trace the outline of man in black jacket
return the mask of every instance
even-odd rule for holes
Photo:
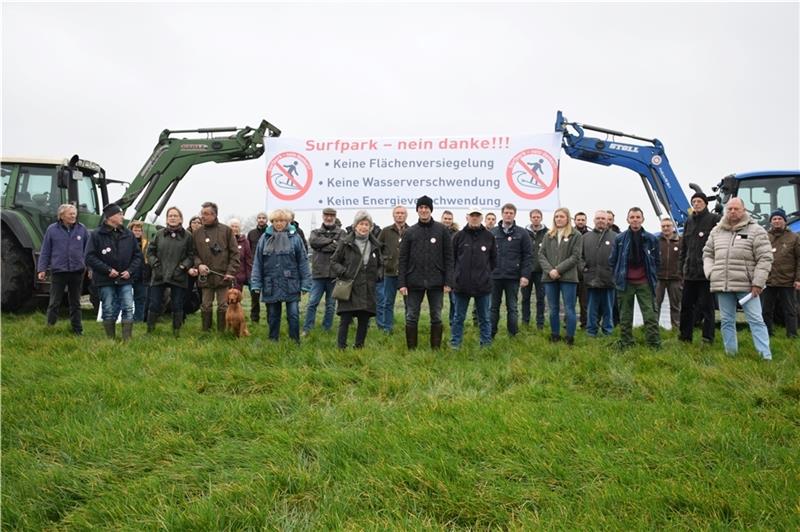
[[[506,298],[507,320],[507,328],[510,336],[515,336],[518,331],[518,295],[520,287],[524,288],[529,284],[533,259],[531,238],[526,230],[515,223],[516,207],[509,203],[503,206],[501,211],[502,221],[492,231],[497,246],[498,258],[496,267],[492,274],[492,300],[491,304],[492,338],[497,334],[500,307],[504,293]]]
[[[457,233],[453,239],[454,261],[454,275],[453,298],[455,305],[455,314],[451,327],[451,346],[456,349],[461,346],[465,319],[470,297],[474,298],[480,333],[480,345],[484,347],[490,345],[492,341],[490,311],[492,283],[491,275],[496,265],[497,251],[494,236],[481,224],[482,214],[478,207],[469,210],[466,227]]]
[[[107,337],[115,338],[115,325],[117,317],[121,311],[122,329],[122,340],[131,339],[133,324],[133,286],[132,273],[142,266],[143,258],[142,252],[132,232],[123,225],[123,210],[115,203],[106,206],[103,212],[103,225],[92,232],[86,250],[86,263],[92,270],[92,281],[99,290],[102,307],[102,319]]]
[[[453,267],[453,251],[450,233],[444,225],[432,219],[433,203],[431,197],[423,196],[417,200],[416,208],[420,221],[407,230],[400,245],[398,272],[398,283],[400,294],[407,296],[406,313],[406,339],[408,349],[417,348],[418,336],[418,321],[422,300],[427,294],[431,323],[431,348],[438,349],[441,345],[443,330],[441,315],[444,291],[449,293],[452,285]]]
[[[719,216],[708,211],[708,200],[703,193],[698,192],[691,197],[692,213],[686,224],[681,244],[681,249],[679,261],[684,284],[681,302],[680,321],[680,340],[686,342],[692,342],[695,314],[701,314],[703,318],[702,336],[705,343],[713,343],[715,333],[714,300],[710,290],[710,282],[706,279],[703,267],[703,249],[712,229],[719,223]]]

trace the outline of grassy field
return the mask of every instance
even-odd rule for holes
[[[66,319],[54,329],[45,328],[42,313],[25,316],[2,316],[2,530],[71,529],[178,530],[309,529],[750,529],[797,530],[800,526],[800,356],[797,342],[775,338],[773,363],[758,361],[747,332],[740,332],[741,354],[734,359],[723,355],[719,337],[714,347],[680,345],[668,332],[661,352],[641,348],[621,353],[579,334],[574,349],[548,343],[543,332],[525,331],[512,341],[502,331],[491,349],[478,350],[474,327],[470,326],[462,351],[405,350],[401,331],[388,338],[371,329],[366,350],[337,351],[333,333],[313,332],[299,348],[286,341],[266,342],[265,323],[250,326],[255,336],[242,340],[199,333],[199,316],[191,316],[180,340],[174,340],[167,323],[149,337],[139,325],[130,344],[105,340],[99,324],[88,321],[84,338],[68,336]]]

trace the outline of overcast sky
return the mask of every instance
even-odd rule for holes
[[[797,2],[778,4],[639,5],[635,4],[519,4],[497,5],[465,4],[144,4],[2,4],[2,154],[65,157],[75,153],[102,164],[111,178],[132,180],[150,154],[162,129],[257,125],[263,117],[282,129],[284,136],[353,137],[542,133],[551,131],[559,108],[572,120],[662,140],[676,174],[690,196],[689,181],[708,189],[726,174],[754,170],[800,168],[799,100],[800,10]],[[206,199],[218,202],[223,220],[234,214],[246,218],[265,207],[264,157],[256,161],[195,167],[182,182],[172,199],[188,216]],[[638,176],[627,170],[575,161],[561,154],[561,203],[575,211],[606,207],[623,214],[631,205],[644,206],[649,228],[658,227]],[[389,212],[374,212],[377,223],[388,223]],[[311,213],[299,213],[299,220],[308,228]],[[353,212],[343,212],[341,218],[349,224]]]

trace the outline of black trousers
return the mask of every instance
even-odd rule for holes
[[[72,330],[77,333],[82,332],[80,300],[84,270],[73,272],[64,272],[52,273],[51,278],[50,294],[47,312],[47,325],[53,325],[56,323],[59,311],[63,298],[65,288],[68,294],[69,314]]]
[[[345,311],[340,313],[340,320],[338,332],[337,344],[339,348],[346,348],[349,328],[354,318],[357,318],[357,326],[354,347],[359,348],[363,347],[364,345],[370,318],[373,314],[366,311]]]
[[[797,316],[795,304],[795,291],[793,287],[767,287],[762,294],[762,315],[771,336],[773,334],[774,312],[776,304],[779,304],[783,313],[786,330],[788,337],[797,337]]]
[[[703,281],[685,280],[684,284],[681,303],[680,324],[680,340],[691,341],[693,336],[693,331],[696,313],[702,315],[703,320],[702,331],[703,338],[713,342],[715,332],[714,299],[710,291],[710,281]]]

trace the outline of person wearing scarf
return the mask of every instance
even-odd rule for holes
[[[658,314],[655,307],[655,289],[657,282],[657,273],[660,263],[660,253],[658,239],[652,234],[644,230],[642,226],[644,219],[642,209],[633,206],[628,213],[629,229],[616,237],[609,262],[612,269],[620,306],[620,335],[619,348],[625,349],[633,346],[633,320],[634,298],[638,302],[643,318],[647,343],[654,349],[660,348],[660,333],[658,321]]]
[[[270,215],[270,225],[259,240],[254,256],[250,284],[251,290],[259,295],[260,301],[266,304],[268,328],[268,336],[271,341],[278,341],[283,304],[285,303],[290,338],[298,344],[300,340],[299,305],[302,292],[308,292],[311,288],[311,272],[306,249],[297,233],[296,227],[291,223],[291,215],[285,209],[276,209]]]
[[[147,247],[147,261],[151,268],[151,283],[149,295],[149,311],[147,317],[147,333],[154,332],[157,321],[162,311],[165,292],[169,289],[172,317],[173,336],[177,337],[184,320],[184,303],[190,279],[198,275],[198,271],[194,266],[194,246],[192,236],[182,225],[183,219],[182,211],[173,206],[166,211],[167,226],[159,231]]]
[[[383,260],[380,244],[372,231],[373,222],[371,216],[365,211],[361,210],[356,213],[353,224],[353,231],[345,235],[331,258],[331,273],[340,279],[353,281],[351,294],[349,300],[339,300],[337,313],[340,317],[337,344],[340,349],[346,348],[350,324],[357,318],[357,325],[354,346],[357,350],[364,347],[369,320],[377,311],[377,284],[383,275]]]

